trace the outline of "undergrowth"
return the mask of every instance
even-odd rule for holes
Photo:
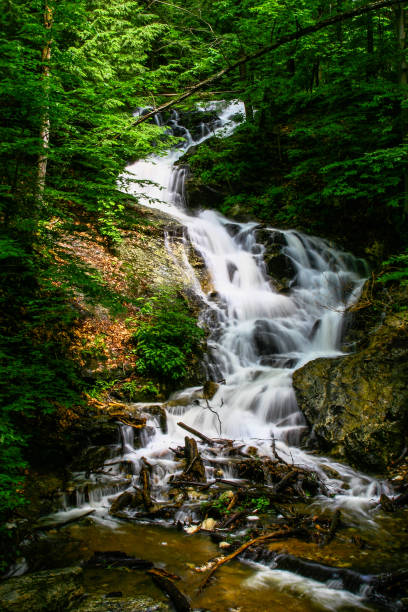
[[[136,327],[133,336],[138,357],[137,369],[140,374],[153,376],[161,382],[168,383],[179,382],[187,376],[192,357],[200,353],[202,339],[205,331],[198,326],[195,318],[192,314],[184,297],[176,290],[166,288],[148,299],[140,298],[141,306],[139,319],[132,321]]]

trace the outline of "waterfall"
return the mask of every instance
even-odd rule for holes
[[[180,420],[212,437],[220,436],[220,421],[223,436],[257,446],[260,455],[271,455],[271,438],[275,440],[281,456],[290,461],[310,467],[319,473],[333,494],[332,504],[364,513],[374,497],[387,490],[385,485],[344,465],[311,454],[299,448],[302,433],[306,430],[305,420],[297,405],[292,383],[292,372],[314,358],[343,355],[340,347],[344,314],[347,307],[357,299],[367,272],[364,262],[331,247],[326,241],[291,230],[286,231],[270,228],[271,233],[279,234],[283,244],[282,251],[291,261],[295,272],[288,294],[278,293],[267,275],[263,258],[264,248],[257,240],[257,224],[231,221],[211,209],[192,214],[186,210],[184,182],[187,169],[174,164],[192,144],[190,132],[183,147],[171,150],[166,157],[137,162],[127,169],[137,178],[155,182],[135,186],[133,190],[142,204],[165,211],[184,224],[191,244],[202,256],[212,281],[214,298],[205,295],[206,309],[204,318],[210,331],[207,360],[208,378],[225,381],[210,402],[217,414],[206,409],[205,402],[194,397],[195,389],[188,389],[175,395],[168,413],[168,434],[157,433],[146,448],[134,454],[149,456],[149,461],[168,477],[174,467],[166,454],[168,447],[183,443],[183,433],[176,423]],[[231,133],[236,125],[237,115],[244,113],[243,104],[236,102],[218,110],[220,119],[214,131],[222,135]],[[196,145],[211,136],[211,131],[202,127]],[[326,476],[326,466],[331,466],[339,475],[338,479]],[[173,113],[171,122],[180,134],[179,116]],[[160,478],[161,493],[165,489]]]
[[[260,226],[256,222],[241,223],[227,219],[216,211],[206,209],[194,215],[187,210],[185,199],[186,167],[174,164],[191,145],[201,142],[215,133],[226,136],[233,131],[243,113],[243,104],[236,102],[220,108],[210,105],[211,110],[217,109],[219,119],[206,129],[201,126],[196,141],[179,125],[180,117],[174,110],[171,117],[173,129],[185,135],[184,145],[173,149],[165,157],[152,157],[135,163],[127,169],[135,178],[134,186],[129,188],[144,206],[163,210],[185,226],[184,244],[187,249],[179,263],[182,274],[203,305],[201,317],[209,332],[208,351],[205,361],[208,379],[223,382],[209,404],[202,397],[201,386],[175,392],[167,405],[167,432],[163,432],[154,416],[149,417],[136,449],[131,427],[121,425],[121,442],[111,449],[111,458],[104,463],[103,475],[73,475],[76,498],[64,499],[65,515],[76,511],[78,505],[95,509],[98,520],[106,521],[113,495],[138,485],[139,473],[146,459],[150,467],[152,494],[157,502],[166,502],[172,476],[180,474],[180,466],[169,449],[184,445],[184,431],[176,424],[180,421],[212,438],[224,437],[257,448],[259,456],[273,457],[273,447],[286,462],[308,467],[317,473],[330,493],[313,503],[335,508],[340,506],[355,521],[375,525],[367,512],[382,493],[390,494],[387,485],[328,458],[310,453],[300,447],[302,436],[307,430],[304,418],[298,407],[292,383],[293,372],[312,359],[343,355],[340,346],[345,309],[357,299],[368,271],[363,261],[333,248],[324,240],[292,230],[266,229],[282,246],[282,253],[290,260],[294,273],[287,293],[279,293],[267,273],[264,261],[265,248],[256,236]],[[186,255],[190,244],[201,254],[211,279],[212,291],[206,296]],[[237,475],[220,454],[216,458],[203,447],[202,452],[208,479],[223,473],[224,478],[234,479]],[[173,259],[172,240],[166,233],[164,245]],[[181,520],[188,515],[182,507],[176,517]],[[162,116],[155,120],[166,129]],[[141,411],[150,406],[139,403]]]

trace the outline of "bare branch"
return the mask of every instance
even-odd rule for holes
[[[253,53],[242,57],[232,64],[226,67],[204,80],[190,87],[185,92],[175,99],[165,103],[139,118],[133,125],[133,127],[145,121],[156,114],[181,102],[194,94],[208,85],[211,84],[230,72],[249,61],[256,59],[280,47],[289,42],[294,41],[334,24],[383,8],[401,4],[401,0],[380,0],[333,16],[305,28],[299,29],[291,33],[281,37],[273,43],[264,47]],[[154,0],[158,2],[166,3],[161,0]]]

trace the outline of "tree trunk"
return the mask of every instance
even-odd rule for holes
[[[408,66],[405,56],[405,52],[407,47],[407,12],[405,7],[405,3],[401,3],[394,9],[395,17],[395,23],[398,48],[398,64],[397,68],[399,84],[402,90],[404,98],[407,98]],[[403,188],[404,198],[403,203],[405,216],[408,216],[408,159],[406,161],[403,177]],[[402,140],[407,142],[408,122],[408,110],[405,108],[401,108],[401,124]]]
[[[41,149],[38,159],[37,188],[38,204],[42,204],[45,185],[47,168],[50,133],[49,98],[50,63],[51,55],[51,48],[52,42],[51,33],[53,22],[53,10],[46,0],[44,14],[44,25],[46,32],[46,41],[42,51],[42,72],[44,99],[44,109],[41,123],[40,138],[40,145]]]
[[[243,96],[244,107],[245,109],[246,121],[253,122],[254,116],[253,112],[253,108],[250,102],[246,93]],[[239,66],[240,81],[241,80],[245,89],[248,85],[247,69],[247,65],[248,64],[244,63]],[[246,57],[245,56],[242,52],[242,57]]]
[[[405,56],[405,51],[407,47],[407,14],[405,6],[405,3],[400,3],[395,9],[396,25],[397,39],[399,52],[398,65],[399,82],[401,86],[406,86],[408,82],[408,65]]]

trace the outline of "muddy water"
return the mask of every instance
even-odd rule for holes
[[[206,574],[198,569],[205,567],[208,561],[220,554],[220,549],[207,534],[188,535],[175,529],[157,525],[102,520],[89,517],[80,523],[49,532],[40,539],[32,553],[37,559],[45,557],[38,569],[71,565],[90,558],[95,550],[120,550],[130,555],[152,561],[155,565],[180,576],[179,588],[191,598],[192,607],[216,612],[227,611],[247,612],[284,611],[305,612],[335,610],[341,612],[356,610],[381,610],[363,599],[364,593],[354,594],[340,589],[333,583],[322,583],[287,572],[247,562],[232,561],[219,569],[214,580],[201,594],[198,587]],[[272,543],[269,549],[293,554],[332,566],[349,568],[364,573],[381,573],[385,568],[395,570],[408,561],[407,536],[407,513],[402,512],[392,517],[384,515],[377,516],[377,528],[364,533],[353,527],[343,530],[330,545],[324,547],[295,539]],[[84,586],[87,594],[94,595],[120,591],[125,598],[142,593],[163,600],[162,594],[144,571],[86,569]],[[355,541],[356,536],[363,536],[363,541]]]

